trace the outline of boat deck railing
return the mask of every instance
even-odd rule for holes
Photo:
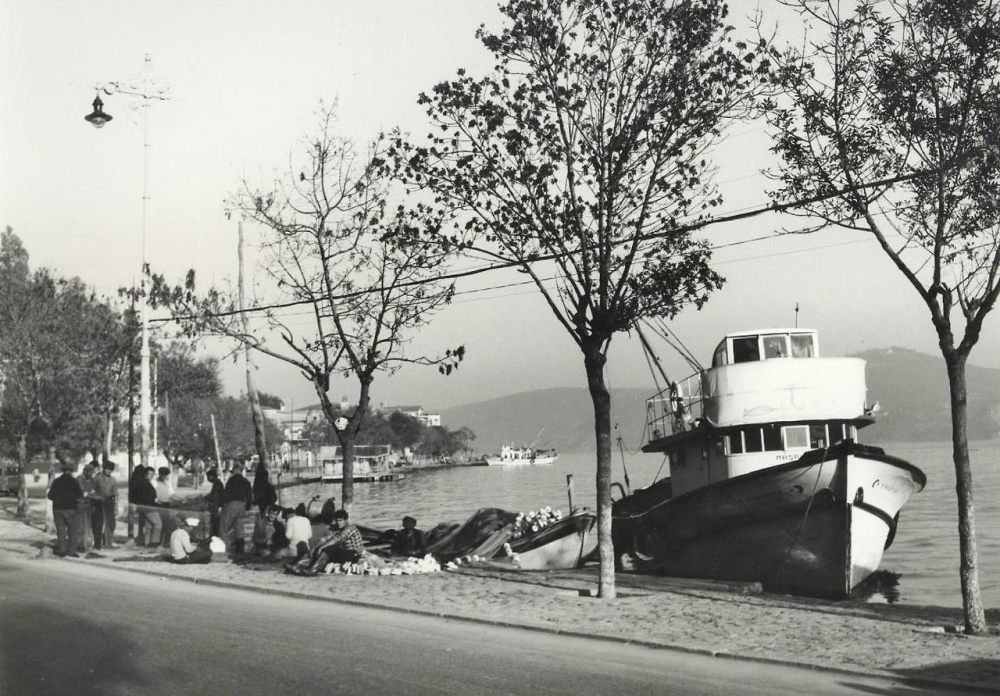
[[[646,401],[647,427],[647,441],[653,441],[693,429],[697,421],[703,417],[703,373],[699,372],[681,381],[671,383],[668,387]]]

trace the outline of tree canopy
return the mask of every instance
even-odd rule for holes
[[[1000,8],[990,0],[882,2],[859,0],[849,10],[837,2],[796,2],[809,23],[819,27],[806,47],[789,47],[782,55],[777,76],[783,95],[767,115],[777,134],[774,148],[784,162],[772,176],[782,184],[779,198],[815,200],[797,210],[818,228],[831,225],[870,234],[927,309],[948,371],[954,459],[959,507],[960,575],[967,632],[981,633],[987,630],[978,585],[976,536],[967,430],[966,361],[1000,295],[1000,206],[995,202],[1000,162],[997,134],[1000,123]]]
[[[420,98],[428,113],[432,131],[425,142],[398,136],[393,152],[405,181],[428,190],[450,224],[422,229],[438,242],[526,273],[581,351],[595,410],[598,516],[601,556],[601,596],[614,597],[610,507],[610,398],[603,371],[612,337],[652,317],[670,318],[687,305],[700,307],[724,280],[709,266],[710,246],[692,235],[689,224],[705,217],[721,200],[712,184],[711,150],[730,122],[754,114],[769,68],[770,52],[766,44],[741,41],[726,23],[727,5],[719,0],[509,0],[499,5],[505,24],[498,33],[482,28],[477,35],[493,57],[494,70],[480,77],[462,71]]]

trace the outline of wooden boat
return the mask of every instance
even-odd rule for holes
[[[596,517],[594,513],[586,509],[581,508],[564,518],[542,529],[538,532],[509,542],[512,552],[517,554],[515,564],[522,570],[543,570],[570,569],[579,567],[597,548]]]
[[[867,405],[863,360],[852,358],[819,358],[817,332],[803,329],[776,329],[727,335],[714,353],[712,367],[668,388],[646,402],[651,437],[642,450],[663,453],[669,458],[671,477],[619,499],[613,505],[613,531],[616,553],[628,553],[641,571],[722,580],[760,581],[767,590],[813,596],[844,597],[879,566],[883,550],[893,542],[901,509],[912,494],[923,489],[927,479],[919,469],[876,448],[857,444],[857,430],[875,421]]]
[[[554,463],[558,457],[556,449],[536,449],[532,447],[517,447],[504,445],[499,454],[491,454],[484,457],[486,464],[490,466],[510,466],[545,465]]]

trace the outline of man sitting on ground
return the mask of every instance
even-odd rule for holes
[[[410,516],[405,516],[402,521],[403,529],[397,532],[392,542],[391,549],[392,554],[397,556],[416,557],[423,557],[427,552],[426,545],[422,531],[416,528],[416,519]]]
[[[312,527],[309,520],[306,516],[299,515],[295,509],[289,508],[285,510],[285,531],[288,538],[291,555],[297,560],[309,555],[310,542],[312,537]]]
[[[328,563],[357,563],[364,554],[363,538],[356,526],[348,523],[349,514],[341,508],[334,513],[330,531],[319,540],[315,548],[310,555],[304,557],[294,565],[288,567],[289,571],[295,574],[314,575],[322,571]]]
[[[188,529],[199,522],[196,518],[186,518],[182,516],[176,517],[177,525],[170,538],[171,562],[178,564],[205,564],[210,562],[212,558],[212,552],[206,548],[199,548],[192,543]]]

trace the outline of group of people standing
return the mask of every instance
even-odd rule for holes
[[[116,465],[108,460],[101,465],[96,460],[85,465],[80,476],[74,476],[75,466],[67,463],[62,465],[62,474],[51,484],[47,497],[52,503],[57,535],[56,555],[77,557],[86,551],[86,533],[88,526],[93,536],[93,549],[114,548],[114,534],[117,517],[118,485],[113,473]]]
[[[175,492],[170,479],[170,467],[144,467],[140,465],[134,468],[129,488],[130,502],[138,507],[138,535],[136,539],[136,546],[160,547],[162,540],[162,534],[164,526],[164,517],[161,509],[168,505]]]

